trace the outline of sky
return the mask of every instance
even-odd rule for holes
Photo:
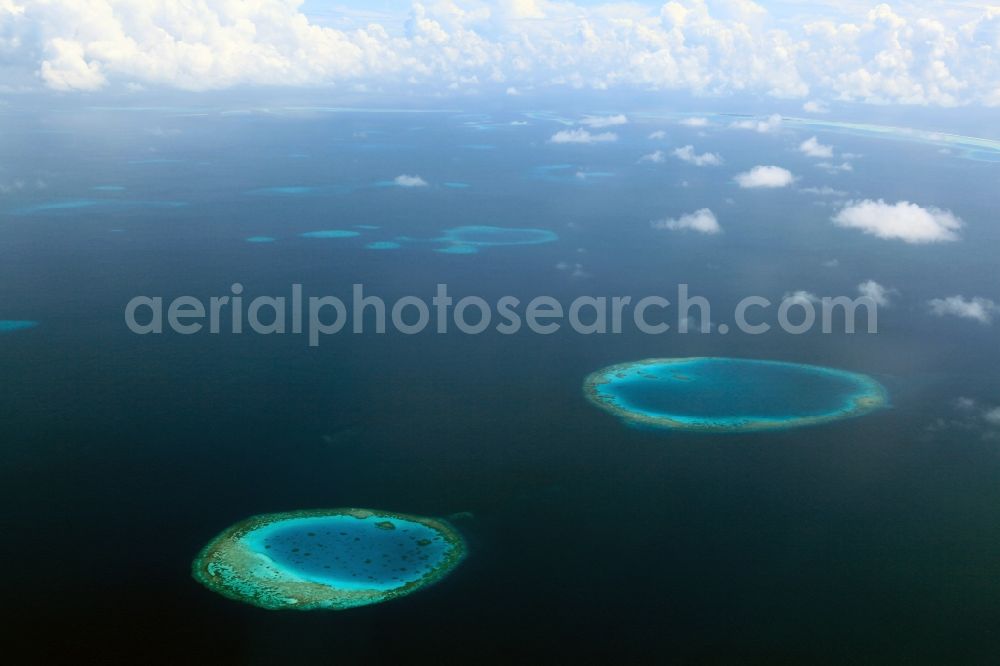
[[[1000,105],[1000,5],[928,1],[895,3],[710,0],[605,3],[580,0],[459,0],[421,3],[273,0],[0,0],[0,93],[45,90],[70,93],[167,89],[199,91],[246,87],[327,88],[374,95],[417,89],[445,94],[516,94],[547,89],[674,91],[709,97],[748,94],[783,99],[845,102],[940,107]]]

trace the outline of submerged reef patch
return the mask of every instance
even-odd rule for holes
[[[821,424],[862,415],[889,406],[888,392],[876,380],[865,375],[826,367],[773,361],[704,357],[651,359],[615,365],[591,374],[585,381],[584,390],[588,399],[597,406],[633,425],[676,430],[725,433],[775,430]]]
[[[465,255],[478,254],[478,248],[470,245],[454,244],[446,247],[435,249],[435,252],[446,254]]]
[[[356,231],[346,230],[321,230],[319,231],[307,232],[300,234],[301,237],[311,239],[336,239],[351,238],[360,236],[360,233]]]
[[[267,609],[320,610],[339,610],[382,602],[412,593],[443,578],[465,557],[465,544],[460,534],[443,520],[363,509],[333,509],[329,510],[307,510],[251,517],[228,528],[210,542],[194,560],[192,570],[194,578],[210,589],[229,598]]]
[[[445,230],[440,237],[425,239],[406,237],[399,237],[394,240],[400,243],[432,243],[445,245],[436,249],[438,253],[464,255],[475,254],[481,249],[502,246],[533,245],[555,242],[559,238],[557,233],[544,229],[502,227],[478,225],[457,227]]]
[[[268,236],[252,236],[245,239],[246,242],[253,243],[268,243],[275,242],[276,238]]]
[[[43,202],[18,208],[12,212],[18,215],[30,215],[44,213],[54,213],[76,211],[83,209],[116,210],[122,210],[146,208],[172,209],[187,206],[187,202],[177,201],[138,201],[118,199],[74,199]]]
[[[478,226],[463,226],[445,230],[444,235],[434,241],[448,244],[445,248],[439,249],[438,252],[453,254],[472,254],[483,248],[501,246],[528,245],[544,244],[558,240],[558,235],[549,230],[528,228],[513,228],[476,225]]]
[[[286,195],[291,196],[308,194],[316,192],[317,188],[310,186],[299,186],[278,186],[259,188],[248,192],[248,194],[255,195]]]
[[[35,321],[21,320],[0,320],[0,334],[7,333],[30,329],[39,326],[39,322]]]

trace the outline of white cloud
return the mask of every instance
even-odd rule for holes
[[[953,404],[956,409],[963,411],[970,411],[976,409],[978,405],[976,400],[968,397],[960,396],[954,400]]]
[[[815,166],[835,175],[842,172],[849,172],[853,171],[853,166],[848,162],[844,162],[839,165],[837,165],[827,162],[819,162]]]
[[[506,10],[510,13],[512,18],[519,19],[544,19],[546,15],[540,4],[538,0],[509,0]]]
[[[826,145],[819,143],[818,139],[814,136],[801,143],[799,147],[800,152],[810,157],[831,159],[834,154],[834,150],[832,146]]]
[[[802,109],[808,113],[822,114],[829,113],[829,108],[821,101],[810,100],[804,103]]]
[[[700,128],[708,126],[709,122],[707,118],[701,117],[690,117],[680,120],[679,124],[690,127]]]
[[[993,300],[977,297],[967,299],[962,296],[954,296],[942,299],[934,299],[929,302],[930,312],[939,317],[950,316],[973,320],[985,325],[992,324],[994,317],[1000,314],[1000,307]]]
[[[977,3],[906,3],[896,9],[875,3],[798,3],[800,11],[770,11],[749,0],[676,0],[664,3],[576,3],[565,0],[507,0],[491,3],[468,0],[446,0],[367,11],[336,4],[323,8],[296,0],[196,0],[0,0],[0,52],[7,86],[20,87],[33,81],[57,90],[94,90],[104,87],[173,87],[196,90],[259,85],[301,86],[362,85],[370,91],[398,87],[451,89],[563,87],[567,88],[680,90],[697,94],[761,93],[780,98],[818,97],[846,101],[948,106],[963,104],[1000,105],[1000,11]]]
[[[651,133],[648,138],[652,140],[661,140],[667,138],[667,133],[663,130],[658,130]]]
[[[803,193],[814,194],[820,196],[844,197],[848,194],[846,191],[838,190],[829,186],[825,186],[821,187],[812,187],[800,188],[799,191]]]
[[[608,116],[586,116],[579,122],[582,124],[592,128],[603,128],[628,124],[628,118],[622,114]]]
[[[0,194],[8,194],[32,189],[41,190],[46,188],[46,183],[41,179],[36,179],[33,181],[28,181],[22,178],[18,178],[8,182],[0,182]]]
[[[405,174],[396,177],[393,182],[398,186],[408,188],[423,187],[427,187],[428,183],[422,178],[416,175],[405,175]]]
[[[555,265],[557,270],[567,273],[570,277],[580,279],[591,277],[589,273],[585,269],[583,264],[579,263],[573,263],[565,261],[562,261]]]
[[[765,119],[750,119],[733,122],[730,127],[737,129],[753,130],[759,133],[770,133],[779,129],[782,125],[782,118],[779,114],[774,114]]]
[[[707,166],[718,166],[722,164],[723,160],[719,155],[708,152],[700,155],[696,154],[694,146],[689,145],[676,149],[673,153],[674,156],[684,161],[700,167]]]
[[[558,132],[549,139],[549,142],[559,144],[585,144],[604,143],[617,141],[618,135],[610,132],[593,134],[586,130],[580,129],[574,130],[566,130]]]
[[[896,291],[886,287],[873,280],[868,280],[858,285],[858,292],[863,297],[869,298],[877,305],[881,307],[889,307],[891,303],[891,295]]]
[[[665,159],[665,153],[661,150],[657,150],[652,153],[645,155],[640,158],[640,162],[664,163]]]
[[[676,219],[667,219],[651,222],[652,228],[660,230],[690,230],[705,234],[713,235],[720,233],[722,229],[712,211],[706,207],[693,213],[684,215]]]
[[[821,303],[820,297],[813,293],[805,290],[799,290],[792,292],[786,292],[783,297],[782,301],[791,303],[792,304],[817,304]]]
[[[904,201],[891,205],[882,200],[865,200],[858,202],[851,202],[833,217],[833,222],[842,227],[856,229],[883,239],[896,239],[915,244],[955,241],[959,239],[958,231],[964,226],[963,221],[949,211],[935,208],[924,208],[916,204]]]
[[[967,397],[959,397],[952,401],[951,406],[955,414],[947,417],[938,417],[926,428],[926,432],[931,435],[939,433],[979,433],[982,440],[992,442],[1000,441],[1000,407],[990,407],[982,401]]]
[[[748,172],[738,174],[735,178],[738,185],[742,188],[778,188],[785,187],[793,183],[795,178],[791,172],[783,168],[776,166],[756,166]]]

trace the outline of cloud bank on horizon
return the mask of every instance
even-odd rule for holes
[[[947,106],[970,104],[1000,106],[1000,9],[926,2],[908,2],[895,8],[887,4],[796,4],[793,16],[777,14],[750,0],[675,0],[664,3],[577,4],[567,0],[445,0],[365,13],[346,7],[328,9],[323,19],[304,11],[301,0],[191,0],[0,0],[0,89],[12,92],[43,87],[63,91],[160,87],[200,90],[245,86],[336,86],[359,93],[397,90],[522,91],[553,86],[587,89],[623,88],[679,90],[701,95],[748,93],[800,99],[818,110],[826,100]]]

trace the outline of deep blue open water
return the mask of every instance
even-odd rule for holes
[[[822,140],[859,155],[854,172],[827,176],[794,150],[808,136],[712,132],[654,123],[626,126],[617,144],[561,147],[545,142],[561,126],[510,112],[492,112],[493,130],[456,112],[414,114],[146,111],[13,109],[2,108],[3,181],[25,181],[0,199],[0,319],[39,322],[36,327],[0,334],[0,415],[4,653],[16,662],[265,664],[454,662],[587,663],[991,663],[1000,644],[1000,444],[987,424],[953,406],[959,396],[998,405],[996,328],[927,315],[926,300],[956,294],[996,296],[996,165],[943,154],[934,147],[818,132]],[[881,312],[879,335],[582,335],[338,334],[311,349],[303,335],[134,335],[124,326],[124,305],[135,295],[222,296],[238,281],[249,295],[286,295],[294,282],[313,294],[349,297],[354,282],[389,300],[412,294],[429,299],[442,282],[458,297],[672,295],[681,281],[713,302],[713,320],[724,322],[739,298],[807,289],[822,295],[850,294],[866,278],[900,289],[892,308]],[[470,546],[468,558],[448,579],[405,599],[340,613],[273,613],[223,599],[190,579],[191,559],[223,528],[253,514],[350,505],[453,519]],[[729,356],[809,363],[869,374],[888,387],[894,407],[862,418],[804,430],[720,437],[632,429],[586,402],[581,386],[589,373],[615,363],[667,356]],[[968,222],[960,243],[916,247],[837,228],[828,221],[835,208],[800,190],[743,191],[730,181],[765,155],[802,176],[801,187],[830,185],[859,198],[907,199],[952,210]],[[457,254],[406,241],[390,251],[365,248],[402,237],[437,238],[449,228],[479,225],[537,228],[557,233],[559,241]],[[650,149],[649,132],[666,128],[670,148],[690,143],[726,156],[723,170],[636,163]],[[649,222],[707,206],[715,211],[726,232],[718,237],[652,231]],[[403,174],[420,175],[429,187],[375,186]],[[307,238],[301,234],[336,229],[359,231],[357,238]],[[556,177],[562,164],[600,177]]]

